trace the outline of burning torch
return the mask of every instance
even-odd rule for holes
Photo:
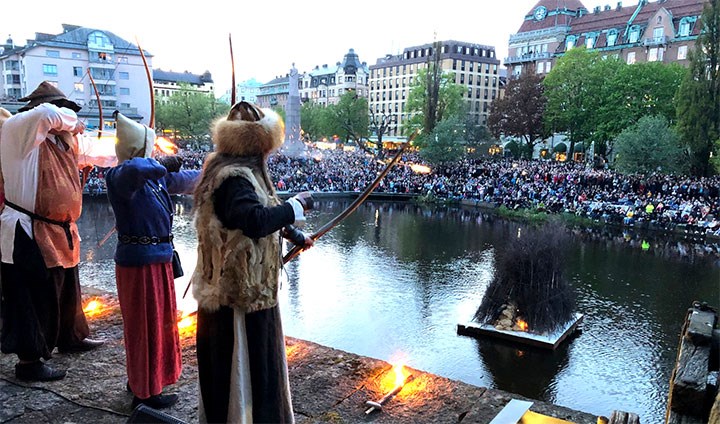
[[[376,410],[382,411],[383,407],[386,403],[400,392],[406,384],[414,379],[414,374],[409,374],[408,376],[404,376],[402,372],[403,365],[397,365],[394,367],[396,375],[396,385],[394,389],[377,401],[366,401],[365,405],[370,407],[365,411],[365,414],[369,414]]]

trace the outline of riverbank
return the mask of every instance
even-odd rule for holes
[[[398,395],[387,403],[383,411],[366,414],[366,401],[379,399],[393,387],[391,365],[382,360],[360,356],[302,340],[286,337],[286,343],[295,417],[298,423],[489,423],[511,399],[529,400],[503,391],[470,385],[409,368],[414,377]],[[99,299],[103,306],[97,315],[89,316],[92,336],[106,340],[106,344],[91,352],[71,354],[56,354],[49,363],[68,370],[67,378],[59,381],[44,383],[27,383],[16,380],[14,374],[15,355],[0,355],[0,397],[3,407],[0,413],[0,422],[65,423],[69,422],[94,423],[126,423],[132,411],[129,406],[133,396],[125,390],[126,376],[121,317],[117,300],[113,295],[84,287],[84,300]],[[167,390],[180,394],[180,402],[164,412],[187,423],[197,422],[198,386],[193,327],[181,329],[184,368],[180,380]],[[597,416],[534,400],[530,411],[580,424],[596,424]],[[613,411],[607,411],[609,417]]]

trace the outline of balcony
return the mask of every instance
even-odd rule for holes
[[[645,38],[642,43],[642,45],[647,47],[651,46],[666,45],[669,43],[669,37],[665,36],[661,36],[659,37]]]
[[[514,64],[518,64],[534,62],[540,60],[549,59],[553,56],[548,52],[542,52],[544,53],[539,53],[525,54],[520,56],[508,57],[504,58],[504,63],[508,65]]]

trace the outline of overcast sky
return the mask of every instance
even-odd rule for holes
[[[37,32],[56,34],[62,31],[61,24],[71,24],[106,30],[134,44],[137,39],[143,48],[152,54],[153,69],[200,74],[209,69],[216,84],[218,95],[230,88],[231,70],[228,37],[232,34],[237,82],[252,78],[264,83],[288,72],[293,63],[301,73],[323,64],[332,65],[341,60],[350,48],[354,48],[361,61],[371,65],[384,54],[401,52],[403,48],[432,42],[435,37],[439,40],[456,40],[494,46],[500,60],[506,57],[509,36],[518,30],[525,16],[539,0],[446,0],[431,2],[398,0],[328,1],[237,1],[203,0],[192,2],[157,0],[132,0],[104,2],[79,0],[65,2],[42,0],[5,1],[0,19],[0,35],[2,42],[9,35],[21,46]],[[594,0],[584,0],[587,8],[611,3]]]

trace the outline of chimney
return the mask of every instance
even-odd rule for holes
[[[604,11],[609,11],[611,10],[611,6],[609,5],[605,5],[604,7]]]
[[[618,10],[618,11],[622,9],[622,2],[617,2],[617,6],[616,10]]]
[[[598,14],[600,11],[600,6],[595,6],[593,10],[594,15],[595,14]]]

